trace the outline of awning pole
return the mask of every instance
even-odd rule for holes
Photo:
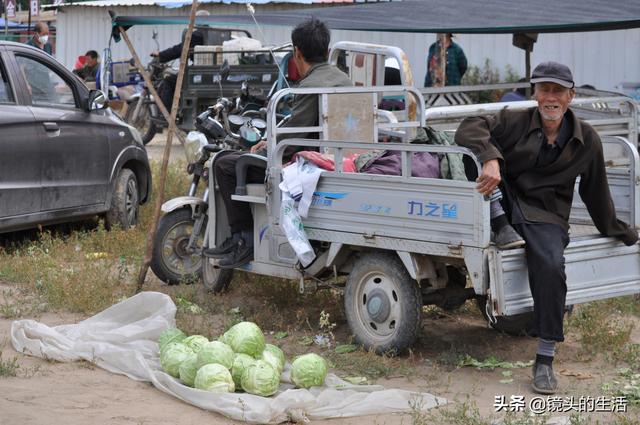
[[[194,25],[198,1],[194,0],[192,4],[189,23],[183,43],[180,61],[180,66],[175,87],[170,117],[167,119],[169,126],[167,138],[163,155],[160,178],[155,200],[155,208],[150,230],[147,234],[146,251],[144,259],[140,269],[136,289],[136,293],[141,292],[150,263],[153,251],[153,244],[157,230],[157,225],[160,216],[164,195],[168,163],[170,155],[173,136],[177,129],[175,124],[185,69],[188,60],[188,56]],[[152,85],[148,75],[143,75],[145,78],[145,82],[152,91],[155,101],[166,116],[166,110]],[[139,69],[142,70],[142,66],[140,61],[124,30],[120,26],[120,31],[133,55]]]

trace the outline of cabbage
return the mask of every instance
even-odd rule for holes
[[[205,337],[201,335],[193,335],[188,337],[186,337],[183,341],[182,339],[182,343],[186,345],[190,348],[196,353],[199,352],[203,345],[210,341]]]
[[[160,356],[160,360],[163,370],[172,376],[178,378],[179,376],[179,368],[181,363],[194,353],[193,351],[185,345],[179,342],[172,342],[165,346]]]
[[[241,380],[242,388],[248,393],[263,396],[270,396],[277,392],[279,385],[279,373],[269,364],[262,360],[258,360],[246,367]]]
[[[256,361],[253,357],[242,353],[235,354],[235,356],[231,370],[232,377],[237,391],[242,389],[241,381],[243,373],[248,366]]]
[[[212,392],[220,393],[233,392],[235,391],[234,383],[229,370],[220,364],[213,363],[211,364],[207,364],[203,366],[197,371],[194,384],[195,388]]]
[[[229,345],[237,353],[243,353],[256,358],[260,357],[265,346],[265,341],[263,333],[255,323],[249,322],[240,322],[229,329],[219,340]]]
[[[189,387],[193,387],[195,378],[198,368],[197,354],[193,353],[186,358],[179,366],[179,377],[182,382]]]
[[[221,365],[228,369],[232,368],[233,360],[235,355],[230,346],[218,341],[206,342],[197,354],[198,358],[198,367],[201,367],[207,364],[216,363]]]
[[[270,344],[266,344],[261,356],[261,360],[263,360],[270,364],[280,375],[283,372],[285,363],[285,356],[282,350],[278,347],[274,345]]]
[[[322,386],[327,373],[327,366],[325,360],[317,354],[310,353],[297,357],[292,364],[291,375],[291,380],[297,387],[304,388],[308,388],[314,386]]]
[[[186,336],[184,332],[179,329],[175,328],[170,328],[164,331],[163,331],[159,338],[158,342],[160,351],[161,353],[167,345],[172,342],[181,342]]]

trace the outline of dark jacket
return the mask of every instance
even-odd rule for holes
[[[336,67],[325,62],[313,65],[304,78],[299,81],[297,88],[316,88],[339,87],[352,86],[352,82],[347,75]],[[319,113],[318,106],[318,95],[296,95],[294,99],[291,111],[291,119],[284,125],[287,127],[317,126]],[[285,138],[317,138],[317,134],[299,133],[284,134],[277,139],[279,141]],[[296,152],[305,148],[292,146],[287,148],[283,157],[286,160]]]
[[[43,47],[41,50],[42,50],[50,55],[52,55],[52,46],[51,44],[47,42]],[[26,44],[37,48],[40,49],[40,48],[36,42],[34,37],[31,37],[26,43]]]
[[[463,50],[459,45],[451,41],[446,53],[445,86],[460,85],[463,76],[467,70],[468,66],[468,62]],[[434,83],[432,74],[434,71],[434,62],[437,58],[435,56],[439,46],[439,41],[431,45],[429,49],[427,63],[427,71],[424,84],[425,87],[431,87]]]
[[[159,61],[163,63],[180,58],[181,53],[183,45],[183,40],[181,42],[173,46],[159,52],[158,57]],[[204,45],[204,37],[203,32],[198,29],[194,29],[192,33],[190,44],[190,48],[192,51],[195,46]],[[193,53],[190,51],[189,58],[193,59]]]
[[[86,82],[95,82],[98,72],[99,64],[97,64],[92,67],[85,65],[81,68],[71,71]]]
[[[564,118],[573,121],[573,132],[556,161],[547,166],[539,167],[534,166],[544,138],[540,115],[536,107],[525,110],[514,111],[505,109],[493,116],[467,118],[459,126],[455,138],[457,144],[471,149],[481,162],[493,159],[500,160],[502,174],[512,195],[516,198],[525,219],[531,222],[556,223],[567,229],[577,175],[581,176],[579,192],[597,228],[602,234],[619,238],[629,246],[638,240],[638,232],[616,218],[616,213],[609,189],[601,141],[595,130],[588,124],[578,119],[569,108]]]

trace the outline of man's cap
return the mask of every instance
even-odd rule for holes
[[[547,82],[555,83],[567,88],[573,88],[575,84],[574,83],[571,71],[567,66],[556,62],[549,61],[541,63],[533,70],[530,82],[533,84]]]

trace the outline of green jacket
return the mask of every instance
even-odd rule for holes
[[[299,82],[297,88],[320,88],[352,86],[352,82],[347,75],[336,67],[325,62],[313,65],[306,75]],[[294,99],[291,111],[291,119],[284,125],[287,127],[317,126],[319,113],[318,106],[318,96],[313,94],[311,95],[296,95]],[[291,134],[284,134],[278,137],[278,141],[287,138],[317,138],[317,134],[301,133],[295,133]],[[292,146],[287,148],[283,156],[285,161],[289,158],[296,152],[305,149],[301,147]]]
[[[43,46],[42,50],[50,55],[54,55],[52,53],[52,45],[48,42]],[[26,44],[37,48],[40,49],[40,47],[36,44],[34,36],[26,42]]]
[[[573,120],[573,133],[556,161],[547,166],[539,167],[534,166],[544,138],[539,110],[535,107],[516,111],[504,109],[494,116],[466,118],[460,125],[455,136],[455,142],[472,150],[481,163],[496,158],[501,162],[502,177],[507,182],[512,196],[516,197],[526,221],[558,224],[567,229],[576,178],[580,176],[579,192],[598,230],[605,235],[619,238],[629,246],[638,240],[638,232],[616,218],[616,213],[609,189],[601,140],[596,131],[588,124],[577,118],[570,108],[563,119]]]

